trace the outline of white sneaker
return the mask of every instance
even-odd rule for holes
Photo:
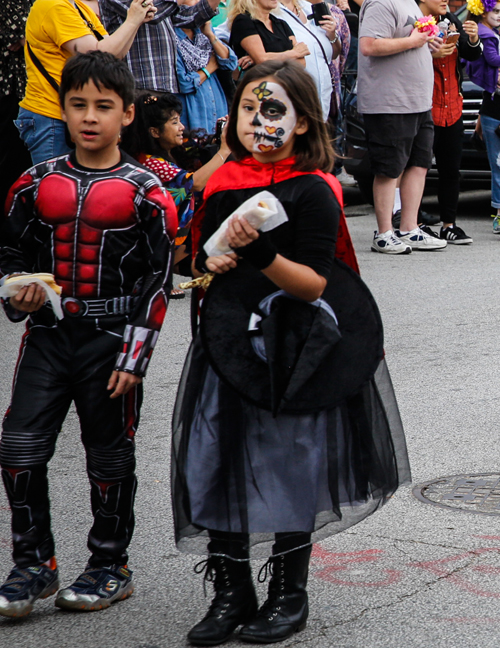
[[[411,246],[395,237],[393,231],[391,230],[383,233],[374,232],[374,237],[371,246],[372,251],[374,251],[386,254],[410,254],[412,250]]]
[[[336,176],[341,185],[347,187],[352,187],[357,186],[357,183],[354,177],[346,172],[344,167],[342,167],[342,169],[340,173]]]
[[[432,250],[443,249],[447,247],[447,241],[428,234],[418,227],[405,234],[401,234],[400,230],[395,230],[394,235],[400,241],[410,246],[415,250]]]

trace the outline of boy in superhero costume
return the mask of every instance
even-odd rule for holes
[[[172,242],[177,228],[176,207],[156,176],[118,149],[121,128],[134,120],[133,79],[126,65],[109,54],[97,51],[72,57],[64,69],[60,90],[62,114],[76,147],[73,153],[36,165],[25,173],[12,188],[6,204],[6,219],[0,247],[0,278],[18,273],[51,272],[62,289],[63,319],[58,321],[49,305],[45,305],[45,290],[33,283],[3,303],[10,321],[28,320],[15,375],[11,405],[4,419],[0,450],[2,476],[12,511],[13,555],[15,566],[0,590],[0,615],[14,617],[29,614],[35,600],[55,593],[59,587],[54,541],[50,529],[47,465],[54,452],[57,436],[72,401],[79,415],[91,489],[91,503],[94,521],[87,540],[91,556],[86,569],[73,584],[57,593],[56,606],[67,609],[98,610],[133,593],[132,573],[127,567],[127,550],[134,528],[133,502],[136,490],[134,440],[142,398],[142,381],[166,312]]]

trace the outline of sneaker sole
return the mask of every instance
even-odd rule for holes
[[[411,253],[412,252],[412,248],[411,247],[407,248],[402,251],[389,251],[382,249],[371,247],[371,251],[374,252],[389,255],[406,255]]]
[[[12,602],[12,608],[0,608],[0,616],[12,618],[21,618],[30,614],[33,609],[33,605],[37,599],[45,599],[55,594],[59,588],[59,582],[57,581],[47,588],[31,602],[24,601]]]
[[[447,240],[448,245],[449,244],[456,245],[468,245],[473,243],[473,240],[471,239],[467,240]]]
[[[414,251],[438,251],[445,250],[447,246],[446,244],[445,246],[439,247],[430,247],[426,246],[416,247],[412,247],[413,252]]]
[[[84,601],[77,601],[67,600],[61,597],[56,598],[55,606],[61,609],[84,612],[97,611],[106,609],[116,602],[122,601],[128,598],[133,594],[135,587],[133,583],[131,582],[122,590],[108,599],[104,599],[92,603]]]

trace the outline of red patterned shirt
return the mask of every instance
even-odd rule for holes
[[[460,92],[457,68],[458,51],[456,48],[453,53],[445,58],[433,59],[434,73],[434,80],[433,103],[432,113],[434,124],[441,127],[450,126],[457,122],[460,118],[462,114],[462,110],[463,98]]]

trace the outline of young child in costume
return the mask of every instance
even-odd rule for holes
[[[187,357],[174,412],[172,480],[176,541],[180,550],[203,554],[208,540],[207,578],[213,580],[216,595],[204,619],[192,628],[187,637],[193,645],[215,645],[226,641],[238,626],[243,625],[238,637],[247,642],[270,643],[281,641],[305,627],[308,614],[307,578],[312,542],[348,528],[379,508],[401,483],[410,478],[401,420],[383,357],[381,325],[375,303],[357,274],[358,267],[342,208],[342,193],[338,181],[329,173],[334,155],[328,138],[314,82],[298,63],[271,61],[249,69],[238,86],[227,127],[227,142],[237,161],[229,162],[208,181],[201,211],[204,216],[195,264],[198,271],[215,273],[202,303],[199,332]],[[265,189],[280,201],[289,220],[264,234],[252,228],[238,211],[243,202]],[[259,610],[251,574],[248,547],[266,549],[273,540],[268,598]],[[231,253],[208,257],[203,246],[233,212],[227,233]],[[374,328],[349,342],[350,332],[371,320]],[[252,350],[264,339],[265,353]],[[201,227],[193,229],[194,245]]]
[[[482,53],[479,59],[467,63],[466,68],[470,79],[484,90],[482,104],[479,112],[482,137],[485,143],[491,170],[491,200],[493,223],[493,233],[500,234],[500,138],[496,132],[500,124],[500,89],[499,80],[500,58],[500,38],[497,31],[500,26],[500,3],[493,0],[468,0],[469,17],[478,23],[478,33],[483,46]]]
[[[195,205],[195,193],[203,190],[212,173],[222,166],[230,153],[226,143],[224,131],[222,135],[220,149],[209,161],[194,172],[180,168],[173,158],[172,150],[180,150],[183,144],[185,127],[181,121],[182,105],[178,97],[170,93],[165,93],[158,97],[147,94],[140,95],[135,101],[136,117],[131,125],[125,129],[123,137],[123,148],[161,179],[165,188],[171,195],[177,207],[178,213],[179,227],[175,240],[174,266],[187,256],[185,243],[189,233]],[[173,289],[171,298],[184,297],[184,292]]]
[[[121,129],[133,120],[134,81],[125,63],[106,53],[97,51],[72,57],[64,68],[60,89],[62,114],[76,147],[73,153],[41,163],[28,170],[10,190],[0,252],[0,275],[4,279],[17,273],[50,272],[62,290],[63,319],[57,320],[53,310],[45,305],[45,289],[32,283],[4,303],[5,312],[12,321],[28,320],[15,375],[11,405],[5,417],[0,445],[0,467],[12,513],[14,568],[0,590],[0,615],[12,617],[28,615],[36,599],[54,594],[59,588],[54,542],[50,526],[47,465],[54,452],[57,437],[72,401],[78,413],[86,453],[94,522],[87,539],[91,555],[86,568],[73,584],[57,593],[56,606],[72,610],[99,610],[131,595],[134,589],[127,553],[134,527],[133,505],[136,489],[134,442],[142,399],[142,382],[168,306],[166,286],[170,268],[170,254],[177,226],[176,208],[157,177],[118,149]]]

